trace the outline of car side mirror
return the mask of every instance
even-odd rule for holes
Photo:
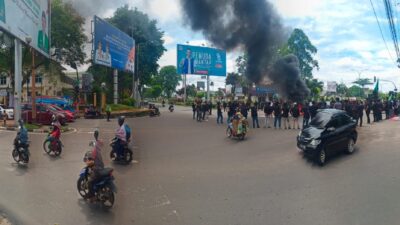
[[[335,128],[334,127],[330,127],[326,129],[328,130],[327,131],[331,132],[335,131]]]

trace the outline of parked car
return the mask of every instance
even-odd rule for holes
[[[0,114],[3,115],[5,114],[3,113],[7,113],[7,119],[13,119],[14,117],[14,110],[13,108],[9,108],[2,104],[0,104]]]
[[[37,104],[36,107],[36,121],[33,121],[32,116],[32,104],[30,103],[23,103],[22,105],[22,109],[21,118],[27,122],[28,123],[33,123],[33,122],[42,124],[47,125],[51,125],[52,121],[52,117],[53,115],[57,116],[60,120],[61,125],[65,125],[66,124],[66,120],[65,116],[61,113],[49,107],[45,104]]]
[[[61,113],[65,116],[67,122],[74,122],[75,118],[74,114],[69,111],[65,110],[60,107],[56,105],[47,105],[50,107]]]
[[[356,129],[357,124],[355,120],[350,117],[345,111],[333,109],[324,109],[318,111],[317,115],[311,121],[308,127],[304,128],[299,134],[297,138],[297,145],[305,154],[314,158],[319,165],[323,166],[328,158],[333,155],[344,151],[351,155],[354,151],[358,135]]]

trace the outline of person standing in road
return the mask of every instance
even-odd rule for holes
[[[197,122],[201,122],[202,118],[202,106],[201,101],[199,101],[196,106],[196,112],[197,118]]]
[[[111,110],[111,106],[109,105],[106,106],[107,121],[108,123],[110,120]]]
[[[217,105],[217,124],[223,124],[223,118],[222,107],[220,102],[218,102]]]
[[[284,129],[291,129],[290,124],[289,116],[290,108],[290,104],[288,102],[284,102],[282,110],[282,115],[284,127]]]
[[[342,104],[339,99],[340,98],[336,98],[336,101],[333,106],[334,109],[342,110],[343,109]]]
[[[301,112],[302,110],[303,116],[303,129],[308,126],[310,118],[309,105],[309,104],[307,101],[306,104],[303,106]]]
[[[243,103],[242,105],[241,103],[240,110],[240,111],[244,118],[247,119],[248,115],[248,109],[247,105]]]
[[[367,118],[367,123],[370,124],[370,119],[371,107],[369,102],[367,101],[366,100],[365,107],[364,106]]]
[[[272,121],[271,122],[272,116],[273,108],[271,107],[270,102],[266,102],[264,106],[265,121],[264,128],[270,128],[270,124]]]
[[[209,115],[212,115],[212,103],[210,100],[208,103],[208,109]]]
[[[226,111],[227,105],[226,101],[223,101],[223,107],[225,113]]]
[[[311,107],[310,105],[309,109],[311,120],[315,117],[317,113],[318,107],[315,101],[313,101]]]
[[[195,120],[196,110],[196,105],[194,101],[192,104],[193,118],[193,120]]]
[[[276,129],[278,126],[280,130],[281,128],[281,120],[282,110],[279,102],[276,101],[274,104],[274,109],[273,107],[274,113],[274,128]]]
[[[299,124],[299,119],[298,121],[300,114],[299,109],[297,103],[294,103],[293,107],[291,109],[290,114],[292,115],[293,119],[293,129],[295,129],[295,125],[297,125],[297,129],[300,129]]]
[[[259,127],[260,129],[258,118],[258,110],[256,105],[254,103],[253,106],[251,108],[251,114],[253,125],[253,127],[254,129],[256,124],[258,129]]]
[[[364,110],[364,105],[362,101],[359,101],[359,103],[357,107],[358,117],[359,122],[360,122],[359,126],[362,127]]]

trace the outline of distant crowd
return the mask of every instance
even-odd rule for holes
[[[329,108],[343,110],[347,112],[350,116],[356,120],[360,127],[363,125],[363,121],[364,115],[366,115],[367,123],[376,122],[383,120],[382,114],[385,114],[385,120],[400,114],[400,101],[384,101],[380,100],[362,101],[357,101],[341,100],[337,99],[328,103],[324,101],[317,102],[315,101],[300,104],[287,101],[269,101],[260,103],[242,102],[237,101],[229,102],[224,101],[216,103],[217,119],[217,124],[224,124],[224,113],[226,113],[227,118],[226,122],[229,122],[232,117],[237,113],[241,113],[246,119],[250,116],[253,128],[260,128],[259,113],[264,113],[264,121],[261,121],[264,128],[287,129],[300,129],[300,118],[302,118],[301,122],[303,127],[307,126],[311,120],[315,117],[319,109],[325,109]],[[212,112],[213,106],[211,102],[198,100],[192,103],[193,116],[193,120],[202,121],[207,121]]]

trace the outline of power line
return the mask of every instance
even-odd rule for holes
[[[380,25],[378,17],[376,13],[375,8],[373,4],[372,0],[370,0],[371,5],[376,19],[381,35],[381,36],[383,40],[387,50],[390,58],[393,61],[391,62],[396,62],[393,59],[393,58],[388,47],[385,39],[383,33],[382,29]]]
[[[397,57],[396,63],[397,62],[399,65],[400,61],[400,50],[399,48],[397,34],[396,29],[393,18],[393,12],[391,4],[392,3],[388,0],[384,0],[384,1],[386,12],[387,17],[389,22],[389,26],[391,33],[392,39],[396,53]]]

